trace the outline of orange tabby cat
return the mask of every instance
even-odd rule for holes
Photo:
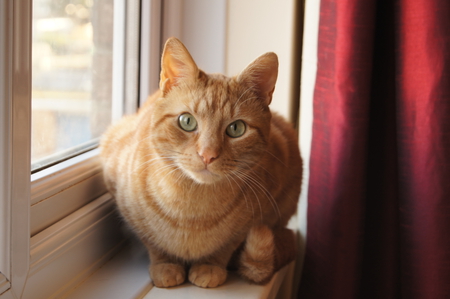
[[[207,74],[199,70],[186,48],[179,40],[172,38],[167,41],[162,57],[160,90],[150,97],[136,115],[126,116],[106,132],[101,143],[101,154],[107,186],[116,199],[119,210],[126,221],[147,247],[151,259],[150,274],[156,287],[169,287],[181,284],[188,278],[193,284],[203,287],[215,287],[224,283],[227,276],[227,267],[234,266],[245,279],[257,283],[267,283],[278,269],[295,257],[295,244],[292,232],[284,227],[295,212],[300,190],[302,165],[295,132],[287,122],[269,109],[278,73],[278,59],[275,53],[266,53],[255,60],[239,75],[231,78],[218,74]]]

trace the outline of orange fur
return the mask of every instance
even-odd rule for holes
[[[280,266],[280,251],[292,251],[295,245],[292,239],[286,242],[277,242],[277,231],[283,230],[289,219],[295,212],[300,191],[302,164],[295,131],[281,116],[270,112],[268,106],[271,101],[277,75],[278,61],[275,53],[266,53],[255,60],[239,75],[231,78],[217,74],[207,74],[199,70],[186,48],[173,37],[166,44],[162,59],[160,90],[151,96],[137,114],[125,117],[106,132],[101,141],[101,153],[106,184],[115,198],[121,214],[148,249],[151,261],[150,272],[156,287],[170,287],[184,282],[187,276],[191,282],[202,287],[214,287],[224,283],[227,275],[226,267],[237,248],[242,248],[239,270],[242,276],[256,283],[266,283]],[[187,112],[198,122],[195,130],[188,132],[179,125],[179,116]],[[241,119],[245,124],[245,133],[236,138],[228,136],[228,126]]]

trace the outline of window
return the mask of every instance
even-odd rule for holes
[[[149,38],[159,34],[159,28],[155,27],[157,34],[147,28],[140,33],[141,0],[18,0],[0,2],[0,161],[0,298],[44,298],[62,291],[54,289],[76,278],[74,272],[65,274],[54,269],[70,264],[77,273],[84,273],[116,252],[122,241],[111,197],[106,193],[98,159],[98,138],[109,124],[124,114],[136,111],[139,98],[139,86],[152,85],[139,79],[140,35],[145,33]],[[145,42],[149,51],[159,52],[159,43]],[[81,250],[86,243],[100,244],[88,252]],[[158,5],[146,11],[146,21],[151,11],[159,17]],[[159,0],[143,1],[145,6],[159,4]],[[157,78],[146,69],[146,78]],[[79,259],[68,258],[78,255]]]
[[[122,110],[115,107],[123,101],[123,97],[112,97],[119,90],[114,90],[113,86],[122,87],[125,75],[123,71],[124,59],[125,14],[126,6],[124,1],[63,0],[59,1],[45,0],[33,0],[32,75],[32,172],[64,159],[95,147],[100,136],[111,122],[114,108],[115,117],[120,117]],[[136,22],[127,30],[131,32],[138,31]],[[137,78],[127,78],[133,80]],[[137,72],[136,68],[132,71]]]
[[[32,72],[32,170],[38,169],[74,152],[90,148],[111,121],[113,41],[114,3],[111,1],[102,5],[97,1],[63,1],[33,0]]]

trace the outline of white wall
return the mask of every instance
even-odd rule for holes
[[[247,65],[261,54],[271,51],[277,53],[279,60],[279,73],[271,108],[288,118],[291,98],[291,83],[294,36],[295,0],[227,0],[228,7],[227,30],[226,75],[234,75],[238,73]]]
[[[225,73],[225,55],[226,49],[225,45],[226,39],[226,0],[165,0],[164,5],[163,41],[172,36],[179,38],[183,42],[190,52],[198,66],[203,70],[209,73]]]
[[[173,0],[165,0],[164,5],[164,22],[163,39],[173,36],[177,37],[187,46],[198,66],[207,72],[220,72],[231,76],[239,73],[252,61],[262,54],[271,51],[277,53],[280,65],[278,79],[271,108],[288,118],[291,98],[291,82],[293,51],[295,0]]]

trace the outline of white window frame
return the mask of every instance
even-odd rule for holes
[[[120,221],[117,216],[112,198],[106,191],[103,181],[98,155],[98,149],[85,153],[34,174],[30,178],[31,128],[31,64],[32,0],[0,1],[0,118],[0,298],[57,298],[78,284],[116,253],[124,245],[124,238],[120,231]],[[140,33],[159,41],[159,32],[160,0],[142,1],[143,9],[147,9],[146,19],[158,25],[152,29],[146,28]],[[152,89],[156,84],[150,81],[158,76],[160,68],[154,68],[155,59],[146,60],[153,65],[154,72],[145,69],[147,83],[141,78],[140,85]],[[117,120],[120,113],[131,113],[137,109],[137,103],[124,102],[114,111]],[[124,42],[122,51],[116,51],[115,62],[123,71],[125,68],[124,57],[129,50]],[[151,57],[159,57],[160,45],[147,43],[147,50]],[[115,17],[125,23],[126,10],[117,10]],[[125,84],[125,77],[115,76],[114,86]],[[119,90],[119,97],[125,98],[126,88]],[[128,1],[115,0],[115,4],[120,5]],[[149,13],[157,17],[149,19]],[[114,74],[123,73],[116,69]]]
[[[30,169],[30,138],[31,130],[30,125],[31,106],[29,100],[31,96],[31,53],[30,49],[31,41],[31,6],[29,1],[2,1],[0,5],[0,14],[1,29],[0,45],[2,50],[1,85],[1,102],[2,122],[0,123],[2,143],[1,150],[2,167],[0,177],[3,184],[1,198],[2,218],[0,222],[3,246],[1,261],[0,293],[6,292],[5,298],[19,298],[26,283],[29,261],[29,203],[30,181],[29,177]]]

